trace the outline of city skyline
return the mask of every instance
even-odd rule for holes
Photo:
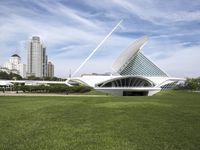
[[[115,25],[119,20],[124,19],[123,23],[106,42],[84,67],[80,70],[79,74],[95,72],[111,72],[111,66],[122,50],[126,48],[129,43],[141,36],[146,35],[150,36],[150,41],[148,45],[144,47],[143,52],[162,68],[167,71],[170,75],[180,77],[194,76],[195,77],[200,75],[200,70],[197,69],[200,63],[199,57],[200,53],[200,44],[199,40],[200,34],[199,26],[200,14],[200,1],[192,1],[180,0],[170,1],[166,3],[163,1],[144,0],[144,1],[135,0],[134,2],[127,0],[121,1],[117,0],[105,1],[96,1],[86,0],[73,2],[71,1],[58,1],[49,3],[46,1],[30,1],[16,0],[10,1],[2,0],[0,3],[0,20],[1,24],[0,28],[2,32],[0,36],[0,64],[3,64],[12,54],[17,53],[22,57],[24,63],[26,63],[26,45],[29,39],[34,35],[39,36],[43,39],[48,50],[48,54],[55,65],[55,76],[63,77],[67,77],[70,69],[74,71],[92,51],[98,44]]]
[[[27,60],[25,64],[22,63],[22,60],[20,56],[16,53],[12,54],[12,56],[10,56],[9,60],[3,63],[5,64],[1,65],[0,66],[0,71],[6,72],[9,73],[14,73],[19,75],[23,78],[27,78],[32,76],[42,78],[48,77],[53,78],[54,76],[54,64],[50,61],[48,59],[47,49],[46,48],[39,36],[34,36],[30,39],[29,40],[27,48]]]

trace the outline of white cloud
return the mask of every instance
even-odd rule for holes
[[[167,55],[169,56],[162,59],[155,59],[155,62],[170,74],[173,76],[182,77],[196,77],[200,76],[200,70],[198,66],[200,65],[200,60],[199,58],[200,54],[200,50],[199,46],[195,46],[191,47],[186,47],[188,48],[183,47],[175,50],[169,54]]]
[[[113,34],[104,44],[99,50],[79,73],[88,72],[104,72],[109,71],[114,60],[124,48],[126,48],[133,38],[148,33],[151,37],[149,44],[144,48],[144,52],[151,57],[170,73],[176,75],[181,75],[186,76],[200,74],[195,69],[199,65],[197,60],[198,48],[200,46],[185,48],[184,45],[193,45],[193,40],[188,36],[200,35],[198,28],[193,27],[192,21],[199,21],[200,11],[196,9],[190,11],[185,1],[181,2],[176,0],[166,4],[162,1],[144,0],[145,1],[135,0],[134,1],[128,0],[109,0],[96,1],[90,0],[83,0],[84,5],[87,5],[90,10],[73,7],[69,5],[65,5],[59,1],[48,1],[44,0],[38,1],[31,1],[29,7],[20,3],[16,0],[9,4],[6,0],[0,7],[0,64],[3,64],[13,52],[17,51],[24,59],[26,63],[26,44],[30,37],[34,35],[39,35],[47,47],[49,57],[55,64],[56,75],[65,77],[69,69],[75,70],[78,66],[107,34],[121,18],[125,19],[121,27],[116,32],[122,34]],[[184,61],[183,66],[189,67],[190,72],[185,72],[183,67],[179,67],[179,62],[175,66],[176,60],[180,59],[178,54],[183,58],[192,60]],[[184,24],[185,22],[190,24],[189,28]],[[166,65],[169,60],[172,66]],[[181,22],[181,27],[177,22]],[[176,5],[180,3],[181,6]],[[130,37],[127,35],[131,33]]]
[[[163,25],[171,25],[167,23],[175,23],[181,21],[187,22],[194,21],[199,21],[200,17],[200,10],[190,11],[184,9],[186,8],[178,9],[179,5],[183,5],[181,6],[188,5],[188,3],[187,2],[179,1],[169,2],[168,5],[164,2],[163,1],[143,0],[144,1],[138,0],[133,0],[135,1],[129,0],[122,0],[124,1],[116,0],[112,0],[113,3],[123,8],[128,12],[133,13],[131,14],[136,15],[140,18],[144,20],[146,20],[154,24]],[[195,3],[198,5],[198,2]]]

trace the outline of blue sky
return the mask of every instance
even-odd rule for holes
[[[17,53],[21,56],[24,63],[26,63],[26,49],[27,43],[32,36],[36,35],[40,36],[47,49],[49,58],[55,65],[55,75],[61,77],[67,77],[70,69],[73,72],[122,18],[124,21],[120,26],[80,71],[79,74],[97,72],[97,73],[108,72],[112,72],[111,66],[122,50],[126,48],[132,41],[145,35],[149,36],[149,41],[142,51],[158,65],[172,76],[181,77],[193,77],[200,76],[200,0],[168,0],[170,1],[157,0],[68,0],[0,0],[0,64],[2,65],[13,53]]]

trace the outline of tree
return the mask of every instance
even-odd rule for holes
[[[30,80],[43,80],[41,78],[37,77],[36,78],[33,74],[32,76],[28,76],[27,79]]]
[[[9,76],[9,74],[5,72],[1,71],[0,72],[0,79],[8,79],[6,80],[10,79]]]
[[[200,78],[187,78],[185,82],[185,88],[191,90],[199,90],[200,88]]]
[[[21,80],[22,78],[20,75],[13,73],[8,74],[7,72],[0,71],[0,79],[11,80]]]

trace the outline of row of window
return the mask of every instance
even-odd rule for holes
[[[128,78],[123,78],[117,79],[104,83],[98,84],[97,87],[153,87],[154,85],[154,84],[144,79],[133,77],[126,77]]]

